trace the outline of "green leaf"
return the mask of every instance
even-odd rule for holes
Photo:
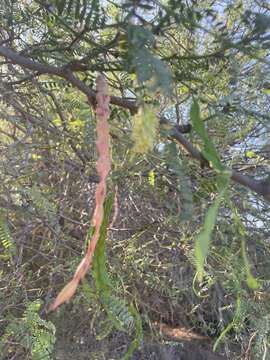
[[[140,315],[132,305],[127,307],[125,300],[120,299],[111,294],[113,288],[108,274],[106,266],[105,243],[109,222],[109,218],[113,203],[113,194],[109,194],[104,205],[104,216],[100,232],[100,236],[95,251],[93,261],[93,274],[98,294],[107,314],[108,318],[118,330],[125,330],[129,332],[131,329],[135,327],[135,337],[123,358],[123,359],[127,359],[139,345],[142,335],[142,328]]]
[[[159,89],[164,92],[165,96],[171,93],[171,75],[168,68],[157,56],[153,54],[152,49],[154,47],[155,37],[151,31],[141,26],[131,25],[128,29],[127,37],[130,71],[131,73],[135,72],[139,83],[145,83],[150,91],[155,91]]]
[[[13,256],[15,256],[17,252],[16,243],[15,243],[8,226],[5,219],[4,215],[4,211],[0,208],[0,246],[1,253],[0,258],[2,258],[5,260],[9,259],[11,260]],[[2,251],[1,247],[4,247]]]
[[[179,220],[183,221],[187,220],[191,218],[193,213],[193,197],[191,183],[190,179],[188,175],[188,164],[186,160],[181,158],[177,145],[173,142],[169,144],[165,144],[164,149],[164,155],[166,164],[168,164],[170,169],[177,175],[175,184],[178,190],[179,194],[180,211],[179,216]]]
[[[233,210],[234,214],[233,219],[235,224],[237,227],[237,231],[241,240],[241,252],[244,263],[245,270],[246,274],[246,281],[249,288],[254,290],[259,288],[259,284],[258,282],[253,276],[250,269],[250,264],[248,258],[248,256],[246,250],[245,237],[247,232],[245,226],[240,217],[238,214],[236,209]]]
[[[223,330],[215,342],[213,347],[213,351],[217,351],[216,350],[222,340],[229,331],[234,328],[237,321],[241,315],[241,294],[239,290],[238,290],[236,302],[236,307],[233,319]],[[239,287],[239,284],[236,284],[237,287]]]
[[[139,109],[139,111],[133,118],[132,140],[134,141],[133,152],[143,154],[152,150],[153,149],[157,134],[157,130],[159,123],[158,119],[156,115],[155,110],[152,106],[144,106]]]
[[[216,221],[219,207],[228,187],[230,175],[225,173],[220,176],[218,183],[220,190],[220,192],[217,197],[213,203],[209,208],[207,212],[203,226],[201,230],[196,238],[195,243],[195,256],[197,268],[198,278],[199,281],[202,281],[204,273],[204,263],[208,253],[210,244],[211,236],[213,230],[215,226]]]
[[[133,316],[135,323],[135,336],[129,347],[127,351],[121,359],[122,360],[128,360],[136,349],[140,346],[141,342],[142,342],[143,336],[142,322],[141,317],[139,313],[133,305],[131,304],[129,307],[129,313]]]
[[[247,277],[247,281],[246,279],[247,284],[250,289],[255,290],[259,288],[259,284],[257,280],[256,281],[256,277],[255,279],[252,274],[249,274]]]
[[[38,312],[42,304],[42,302],[38,299],[33,302],[29,303],[22,317],[13,321],[6,327],[3,337],[4,342],[11,334],[14,338],[17,344],[19,344],[31,353],[31,360],[49,360],[53,358],[51,357],[56,339],[55,332],[56,334],[56,329],[53,323],[49,321],[45,320],[41,318]],[[2,339],[0,341],[0,346],[2,345],[1,343]]]
[[[248,259],[247,252],[246,254],[245,241],[243,237],[241,240],[241,244],[242,256],[244,261],[245,269],[247,277],[246,281],[249,288],[254,290],[259,288],[259,285],[257,281],[253,276],[250,269],[250,265]]]
[[[195,98],[191,107],[190,116],[193,127],[193,128],[197,134],[203,142],[203,148],[202,152],[204,156],[212,165],[215,170],[220,171],[224,171],[224,167],[221,162],[215,148],[213,143],[210,138],[209,138],[200,115],[200,110],[199,105],[196,99]]]
[[[248,158],[252,158],[256,155],[254,151],[247,151],[246,154],[247,159]]]
[[[150,170],[148,174],[148,177],[149,185],[154,188],[155,186],[155,174],[154,170]]]
[[[62,14],[66,4],[66,0],[59,0],[58,2],[57,0],[56,6],[57,4],[58,14],[60,15]]]
[[[107,233],[107,229],[109,224],[109,218],[113,203],[113,196],[111,193],[107,198],[104,205],[104,216],[103,221],[101,226],[99,239],[96,247],[93,259],[93,275],[95,279],[97,291],[102,293],[105,297],[109,296],[109,292],[110,284],[106,268],[105,243]]]

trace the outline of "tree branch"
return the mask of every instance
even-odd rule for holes
[[[242,185],[258,194],[262,196],[267,200],[270,201],[270,181],[269,179],[261,181],[256,180],[248,176],[234,170],[232,170],[232,174],[231,179],[235,182]],[[175,140],[195,159],[206,164],[209,168],[210,164],[200,151],[192,145],[192,143],[188,141],[184,135],[180,133],[180,132],[175,126],[170,137]]]
[[[5,46],[0,46],[0,55],[7,59],[13,63],[25,68],[35,71],[39,74],[49,74],[61,77],[67,80],[75,87],[84,93],[87,97],[90,103],[95,107],[95,102],[96,92],[90,88],[82,81],[78,78],[65,66],[57,67],[32,60],[19,54],[13,50]],[[270,201],[270,180],[258,181],[237,171],[233,170],[231,175],[232,180],[246,187],[265,198],[266,200]],[[176,126],[170,136],[170,137],[177,141],[193,158],[209,166],[209,162],[204,157],[200,151],[191,144],[179,130]],[[135,101],[115,96],[111,96],[111,103],[113,104],[130,110],[132,114],[136,113],[138,109],[138,105]]]
[[[0,55],[7,59],[13,63],[30,70],[35,71],[39,74],[49,74],[53,75],[58,76],[65,79],[69,82],[75,87],[84,93],[87,97],[91,105],[95,106],[95,102],[96,92],[92,89],[88,87],[85,83],[78,78],[65,66],[60,67],[56,67],[51,65],[41,63],[30,59],[26,57],[19,54],[10,48],[4,46],[0,46]],[[138,106],[135,101],[115,96],[111,96],[111,102],[112,104],[126,108],[130,110],[132,114],[136,113],[138,109]]]

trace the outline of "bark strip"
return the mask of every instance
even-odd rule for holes
[[[96,126],[97,136],[96,145],[99,156],[96,165],[97,172],[100,180],[97,186],[95,195],[96,205],[92,221],[92,223],[95,229],[93,236],[89,244],[85,255],[78,267],[71,281],[63,288],[49,308],[49,311],[53,311],[59,306],[72,298],[81,280],[86,274],[91,264],[96,245],[99,239],[101,224],[102,226],[104,212],[103,207],[106,195],[106,180],[111,168],[110,141],[109,128],[108,119],[110,115],[109,105],[110,99],[108,95],[108,88],[105,76],[101,75],[97,79],[97,87],[96,100],[97,104],[96,109],[97,124]]]

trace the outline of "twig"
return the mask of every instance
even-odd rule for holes
[[[45,64],[32,60],[17,53],[9,47],[4,46],[0,46],[0,55],[8,59],[13,63],[34,71],[38,72],[38,74],[50,74],[64,78],[86,95],[91,105],[96,106],[96,92],[90,88],[82,81],[78,78],[68,69],[64,66],[60,67],[56,67],[51,65]],[[258,181],[248,176],[233,170],[231,178],[234,182],[238,183],[246,187],[265,198],[266,200],[270,201],[270,181],[266,180]],[[205,165],[209,165],[208,161],[206,160],[201,152],[193,146],[193,144],[186,139],[176,127],[170,137],[172,138],[181,144],[190,155]],[[115,96],[111,96],[110,103],[130,110],[132,114],[136,113],[138,110],[138,105],[135,101]]]

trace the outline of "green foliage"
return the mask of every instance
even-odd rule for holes
[[[4,260],[12,260],[13,256],[15,256],[17,251],[16,250],[16,245],[13,239],[8,226],[6,222],[4,214],[6,213],[1,209],[0,210],[0,241],[2,250],[0,253],[0,257]]]
[[[154,170],[150,170],[148,174],[148,178],[149,184],[153,189],[155,186],[155,174]]]
[[[50,222],[50,223],[55,224],[56,220],[57,222],[56,215],[56,207],[42,192],[37,186],[32,186],[34,187],[25,190],[25,194],[29,197],[29,200],[32,204],[36,211],[42,216],[46,216]]]
[[[140,316],[133,306],[127,307],[126,302],[122,299],[120,299],[112,294],[113,291],[111,283],[106,267],[105,243],[111,210],[113,203],[113,194],[109,194],[104,205],[104,217],[100,232],[100,236],[96,248],[93,260],[93,275],[98,296],[107,313],[109,319],[118,330],[122,330],[130,332],[135,328],[135,338],[123,358],[124,359],[128,359],[139,345],[142,337],[142,328]],[[110,325],[108,329],[112,329]]]
[[[270,336],[270,321],[269,314],[264,314],[264,316],[260,316],[258,320],[256,321],[255,322],[253,318],[254,323],[255,333],[255,343],[251,351],[254,358],[254,359],[259,360],[264,358],[269,348]]]
[[[241,242],[242,255],[244,262],[245,267],[247,276],[247,284],[249,287],[249,288],[254,290],[259,288],[259,285],[257,281],[252,274],[250,269],[250,265],[248,259],[245,246],[245,242],[243,238]]]
[[[244,319],[242,316],[242,307],[241,296],[239,290],[239,284],[237,284],[238,288],[237,296],[235,313],[232,321],[224,328],[219,336],[216,341],[213,347],[213,348],[215,352],[220,343],[224,338],[228,332],[238,325]]]
[[[65,90],[67,91],[71,86],[70,84],[63,80],[54,81],[50,80],[44,80],[40,85],[45,89],[48,91],[61,91]]]
[[[193,197],[190,180],[188,176],[187,165],[184,159],[181,159],[180,153],[178,149],[176,144],[172,142],[169,144],[165,144],[164,151],[164,156],[166,163],[169,167],[169,170],[173,172],[174,175],[176,175],[176,184],[180,201],[181,209],[179,219],[182,220],[187,220],[192,218],[193,210]]]
[[[198,280],[201,281],[203,280],[204,268],[204,263],[208,253],[210,244],[211,234],[213,231],[216,221],[219,208],[222,200],[226,193],[227,187],[229,183],[229,178],[225,179],[224,187],[221,190],[217,197],[211,205],[208,210],[206,214],[204,223],[202,228],[195,240],[195,251],[197,270],[198,276]]]
[[[129,312],[132,317],[133,317],[135,324],[135,336],[130,346],[127,351],[121,359],[122,360],[128,360],[132,355],[135,350],[139,347],[141,343],[143,338],[142,321],[140,314],[138,312],[133,305],[130,305],[129,308]]]
[[[232,321],[225,327],[217,339],[214,345],[214,349],[215,351],[230,333],[234,330],[239,338],[241,338],[248,328],[252,328],[252,332],[249,334],[250,338],[249,341],[251,345],[249,349],[250,355],[252,359],[262,359],[267,354],[270,337],[270,328],[268,308],[263,307],[255,301],[256,299],[249,298],[244,290],[240,288],[240,284],[235,277],[235,289],[237,294],[236,297],[235,309]]]
[[[209,137],[205,128],[202,120],[200,116],[200,109],[197,100],[194,100],[191,107],[190,116],[193,126],[194,129],[200,138],[203,142],[203,148],[202,152],[204,156],[212,165],[217,171],[222,171],[224,170],[224,166],[222,165],[213,143]]]
[[[74,20],[78,22],[82,26],[86,29],[97,26],[102,20],[100,9],[100,0],[94,0],[90,2],[86,0],[54,0],[58,12],[58,16],[65,16],[69,21]]]
[[[245,242],[246,231],[245,227],[235,209],[233,219],[235,223],[237,226],[237,231],[241,240],[241,251],[245,269],[246,275],[246,281],[249,288],[254,290],[259,288],[259,285],[257,281],[254,277],[251,272],[250,265],[246,249],[246,240]]]
[[[136,153],[144,154],[153,149],[157,134],[158,120],[154,108],[149,106],[144,105],[139,111],[133,118],[132,138],[134,142],[133,151]]]
[[[146,28],[135,25],[130,25],[128,28],[127,39],[129,55],[130,71],[135,72],[139,83],[147,84],[149,91],[154,91],[161,89],[167,97],[171,91],[171,76],[169,71],[165,64],[156,56],[152,54],[151,49],[154,45],[155,41],[154,35]]]
[[[107,230],[109,223],[109,219],[113,203],[113,194],[109,194],[104,204],[104,219],[102,225],[100,229],[100,235],[95,251],[93,259],[93,275],[95,279],[96,283],[96,288],[98,292],[102,294],[105,300],[109,296],[110,290],[110,283],[107,271],[106,270],[105,244],[107,234]]]
[[[41,302],[37,300],[28,304],[23,316],[21,319],[16,319],[12,320],[5,330],[5,333],[1,341],[0,345],[0,349],[4,347],[7,340],[11,338],[19,344],[24,348],[30,352],[31,356],[31,360],[51,360],[52,353],[56,339],[55,333],[56,329],[52,322],[41,319],[38,313],[39,309],[40,311]]]
[[[45,297],[50,289],[54,291],[75,268],[77,255],[81,254],[91,212],[94,207],[94,194],[97,178],[95,171],[95,112],[92,95],[90,99],[68,80],[75,77],[82,88],[94,91],[96,75],[102,71],[108,80],[111,103],[110,129],[113,164],[108,189],[117,184],[119,214],[106,242],[109,259],[105,261],[105,249],[101,242],[92,285],[83,285],[74,302],[60,310],[64,315],[63,324],[57,324],[58,335],[63,331],[69,340],[58,339],[64,353],[58,356],[69,358],[72,345],[76,358],[107,359],[120,357],[119,342],[129,344],[131,336],[135,337],[130,351],[140,343],[143,320],[151,330],[153,322],[164,322],[173,326],[184,322],[190,328],[218,340],[220,352],[225,347],[228,358],[240,358],[250,346],[250,358],[266,358],[269,341],[269,205],[263,197],[232,181],[228,187],[229,168],[255,179],[265,179],[260,189],[267,190],[269,167],[269,31],[269,6],[264,2],[248,0],[223,1],[147,0],[100,1],[77,0],[25,1],[3,0],[0,4],[0,44],[25,57],[24,63],[18,64],[16,59],[1,57],[0,128],[0,204],[9,214],[0,218],[1,336],[10,323],[23,324],[20,311],[31,299]],[[171,125],[156,147],[158,122],[156,112],[169,119]],[[180,134],[182,141],[170,145],[173,125],[180,129],[190,121],[193,126],[193,132]],[[200,148],[211,167],[200,167],[189,151],[191,146]],[[10,335],[6,346],[16,353],[15,346],[31,350],[31,346]],[[157,110],[146,105],[137,116],[126,105],[159,104]],[[45,73],[25,66],[30,61],[42,63]],[[195,265],[203,282],[192,285]],[[132,300],[140,310],[142,320],[128,305]],[[48,65],[59,69],[59,76],[45,72]],[[87,309],[76,300],[81,297],[86,301]],[[93,355],[97,346],[102,348],[100,355]],[[136,152],[144,156],[133,156],[132,141]],[[28,326],[24,333],[32,335]]]
[[[216,221],[219,207],[224,196],[225,196],[228,185],[229,184],[230,172],[224,172],[225,169],[220,160],[213,144],[208,135],[200,116],[200,111],[198,103],[195,99],[191,107],[190,115],[194,129],[200,138],[203,142],[203,150],[202,152],[205,158],[212,164],[213,168],[221,173],[217,181],[219,192],[218,196],[209,208],[207,212],[202,230],[200,232],[196,238],[195,245],[195,252],[197,268],[198,278],[200,282],[203,278],[204,269],[204,262],[209,250],[211,234],[214,228]]]

